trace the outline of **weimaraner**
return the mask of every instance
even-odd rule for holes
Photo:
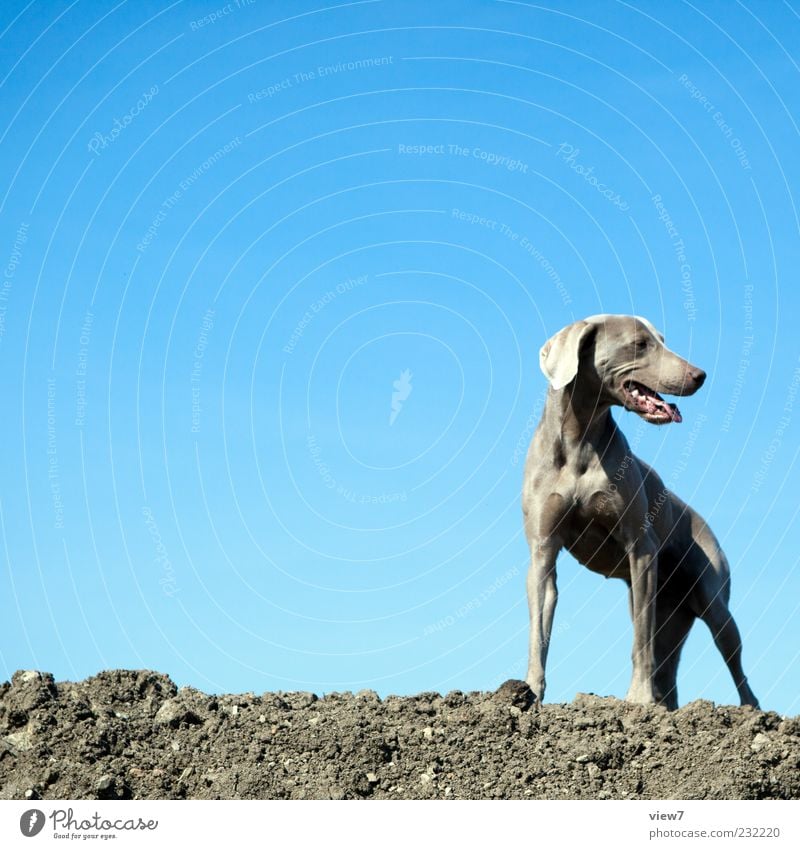
[[[540,352],[540,365],[550,384],[542,418],[533,437],[526,462],[522,499],[526,534],[532,554],[527,586],[531,624],[529,665],[526,680],[540,703],[545,693],[545,666],[557,598],[556,558],[564,547],[583,565],[604,576],[621,578],[628,584],[633,630],[633,676],[626,700],[640,703],[660,703],[671,709],[677,708],[676,676],[680,652],[696,617],[706,622],[734,680],[742,704],[759,707],[741,666],[741,637],[728,607],[730,591],[729,565],[712,531],[696,512],[665,487],[657,472],[635,456],[611,415],[611,406],[619,405],[655,425],[682,421],[680,410],[657,393],[690,396],[702,386],[707,375],[665,347],[664,338],[645,318],[621,315],[596,315],[565,327],[545,343]]]

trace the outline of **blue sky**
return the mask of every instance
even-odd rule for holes
[[[527,652],[526,563],[519,502],[523,459],[545,388],[537,350],[554,331],[587,314],[614,312],[644,314],[666,334],[668,344],[710,374],[702,392],[681,402],[684,424],[656,429],[616,412],[636,451],[708,519],[732,562],[732,606],[742,631],[750,682],[765,707],[797,714],[800,659],[797,466],[800,370],[798,259],[800,9],[791,3],[390,2],[10,2],[0,9],[0,73],[4,102],[0,133],[0,348],[4,460],[0,483],[0,675],[34,666],[74,680],[108,667],[155,668],[205,691],[375,689],[382,693],[486,689],[524,673]],[[631,632],[624,586],[589,573],[562,554],[547,699],[568,701],[579,691],[623,696],[629,681]],[[679,680],[680,698],[733,702],[736,692],[704,626],[690,635]]]

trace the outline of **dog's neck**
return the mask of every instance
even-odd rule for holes
[[[558,429],[558,435],[566,448],[581,446],[592,446],[602,450],[616,431],[616,426],[610,411],[611,404],[601,398],[597,391],[584,391],[585,387],[577,386],[577,379],[560,390],[549,389],[547,405],[555,408],[555,417],[547,417]]]

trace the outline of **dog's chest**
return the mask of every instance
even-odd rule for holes
[[[605,576],[626,578],[629,574],[629,566],[622,538],[628,522],[643,509],[645,502],[638,504],[635,497],[632,501],[629,488],[623,485],[622,478],[616,480],[597,464],[589,463],[586,469],[579,474],[577,469],[571,477],[573,482],[567,508],[559,532],[565,547],[581,563],[588,568]]]
[[[629,574],[629,566],[625,550],[617,535],[620,504],[618,494],[603,491],[594,493],[585,500],[576,500],[565,516],[560,533],[565,548],[582,564],[591,570],[609,577],[626,578]]]

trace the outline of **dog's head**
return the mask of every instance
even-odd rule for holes
[[[664,346],[664,338],[647,319],[636,316],[603,314],[590,317],[567,326],[548,340],[540,350],[540,366],[554,389],[563,389],[579,377],[597,409],[609,404],[620,405],[654,424],[679,423],[683,419],[676,405],[666,402],[659,393],[680,396],[689,396],[701,388],[706,376],[704,372]]]

